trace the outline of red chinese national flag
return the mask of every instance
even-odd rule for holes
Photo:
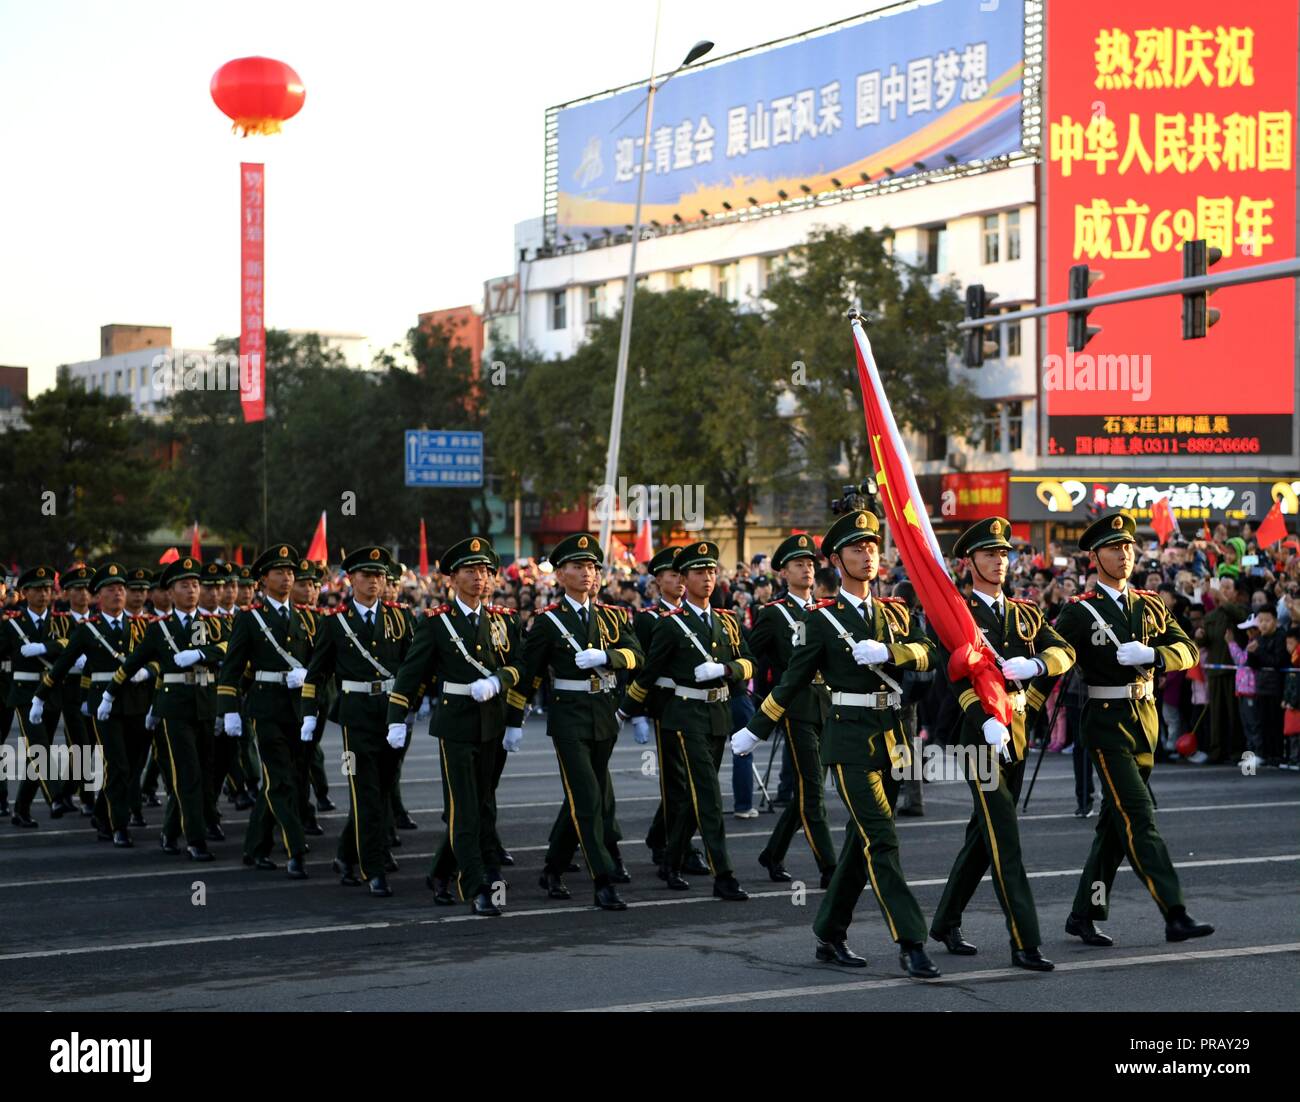
[[[1285,519],[1281,510],[1281,500],[1275,502],[1265,519],[1259,526],[1256,532],[1257,545],[1261,548],[1266,548],[1288,536]]]
[[[421,517],[419,531],[419,573],[422,578],[428,576],[430,572],[429,566],[426,529],[425,521]]]
[[[175,561],[180,558],[179,550],[175,547],[169,547],[162,555],[159,560],[159,564],[168,564]]]
[[[639,562],[648,562],[653,556],[653,550],[651,528],[649,516],[644,516],[640,523],[633,551],[635,559]]]
[[[1152,510],[1152,525],[1161,546],[1165,545],[1172,534],[1178,530],[1178,525],[1170,507],[1168,497],[1162,496],[1153,503]]]
[[[201,542],[199,525],[196,519],[193,527],[190,554],[191,558],[201,559]]]
[[[325,564],[328,560],[326,533],[326,515],[323,510],[305,557],[310,561]]]
[[[1011,721],[1011,708],[1004,681],[996,661],[950,577],[930,523],[874,360],[870,343],[860,320],[853,320],[858,373],[877,484],[893,538],[920,601],[945,650],[951,655],[947,672],[952,680],[968,677],[986,712],[1008,726]]]

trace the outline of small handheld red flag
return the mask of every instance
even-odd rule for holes
[[[175,547],[169,547],[162,555],[159,560],[159,564],[168,564],[180,558],[179,550]]]
[[[639,525],[633,552],[635,559],[639,562],[648,562],[653,556],[653,547],[650,520],[648,516],[643,516]]]
[[[1160,545],[1164,546],[1172,534],[1178,530],[1178,526],[1170,508],[1168,496],[1162,496],[1155,501],[1152,506],[1152,525]]]
[[[1285,519],[1281,510],[1281,500],[1275,502],[1264,520],[1259,526],[1256,532],[1256,540],[1260,548],[1265,548],[1285,538],[1288,534]]]
[[[425,520],[421,517],[419,531],[419,560],[418,567],[420,576],[424,578],[428,576],[430,572],[428,556],[427,540]]]
[[[320,563],[327,563],[328,557],[326,534],[326,514],[323,510],[308,549],[306,557],[309,561]]]
[[[196,520],[193,527],[190,554],[194,559],[201,559],[201,544],[199,523]]]

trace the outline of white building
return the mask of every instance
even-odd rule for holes
[[[213,356],[212,349],[188,349],[172,347],[146,347],[60,367],[60,374],[72,380],[79,380],[88,391],[111,395],[124,395],[131,399],[133,413],[148,416],[163,416],[173,374],[173,365],[182,365],[186,362],[206,363]]]

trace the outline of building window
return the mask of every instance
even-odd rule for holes
[[[565,290],[551,291],[550,312],[550,330],[563,330],[567,328],[567,294]]]
[[[947,240],[947,229],[946,225],[927,227],[924,231],[924,250],[923,263],[924,269],[927,274],[933,275],[948,271]]]
[[[1023,401],[1011,401],[1006,403],[1008,430],[1008,447],[1010,451],[1020,451],[1023,446]]]
[[[585,321],[590,324],[598,320],[602,313],[602,285],[593,284],[587,286],[585,290]]]
[[[983,216],[982,223],[983,249],[983,264],[996,264],[999,259],[999,217],[996,213]]]
[[[789,264],[789,253],[781,253],[760,257],[760,290],[765,293],[771,282],[782,273]]]
[[[687,288],[691,287],[691,270],[690,268],[673,271],[668,274],[668,285],[670,289]]]
[[[1021,254],[1020,241],[1020,211],[1007,211],[1006,219],[1007,257],[1008,261],[1019,259]]]
[[[1021,321],[1007,322],[1003,327],[1006,331],[1005,356],[1012,357],[1021,355]]]
[[[1002,428],[1002,412],[1000,403],[994,402],[985,404],[979,442],[980,446],[984,451],[997,452],[1001,450]]]
[[[941,431],[932,431],[924,434],[925,450],[925,459],[930,460],[945,460],[947,453],[948,438],[946,433]]]
[[[714,291],[717,296],[735,303],[739,297],[738,263],[734,261],[726,264],[715,265],[714,270],[715,276]]]

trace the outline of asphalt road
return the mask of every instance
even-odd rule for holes
[[[136,831],[137,849],[121,851],[97,841],[85,820],[54,820],[38,805],[39,830],[0,827],[0,907],[6,919],[0,966],[8,1010],[634,1010],[1300,1010],[1300,774],[1267,770],[1249,778],[1228,767],[1159,766],[1152,783],[1160,804],[1157,820],[1180,872],[1191,915],[1218,927],[1210,939],[1167,945],[1158,911],[1126,865],[1119,875],[1108,930],[1117,940],[1112,950],[1089,949],[1062,931],[1096,819],[1076,820],[1069,757],[1049,754],[1021,830],[1048,956],[1058,964],[1051,976],[1011,969],[1006,930],[989,883],[982,884],[963,925],[980,954],[959,959],[930,943],[943,979],[926,984],[903,976],[874,899],[864,893],[848,940],[871,963],[852,972],[814,962],[810,924],[820,897],[814,863],[801,835],[795,837],[787,867],[809,881],[804,899],[769,881],[755,860],[775,819],[726,820],[736,871],[753,898],[745,904],[715,901],[707,878],[695,878],[690,893],[667,892],[655,875],[642,839],[657,804],[657,780],[642,773],[642,749],[625,732],[612,759],[631,884],[621,890],[630,910],[613,915],[590,908],[585,874],[569,874],[572,902],[548,902],[535,885],[561,792],[556,762],[540,722],[533,721],[498,790],[502,837],[514,854],[505,917],[474,919],[464,909],[435,907],[423,881],[442,828],[435,742],[420,733],[406,760],[403,794],[419,830],[403,832],[391,900],[340,886],[328,868],[345,815],[322,815],[327,836],[315,839],[305,883],[243,867],[239,848],[246,816],[222,802],[227,842],[212,844],[218,861],[200,866],[157,849],[158,808],[146,811],[152,828]],[[926,816],[899,821],[903,867],[928,919],[937,902],[970,812],[968,790],[960,783],[926,784]],[[845,814],[832,790],[827,799],[838,841]],[[342,740],[333,726],[326,735],[327,759],[337,763]],[[330,793],[342,807],[347,788],[336,783]],[[729,762],[722,788],[730,809]]]

